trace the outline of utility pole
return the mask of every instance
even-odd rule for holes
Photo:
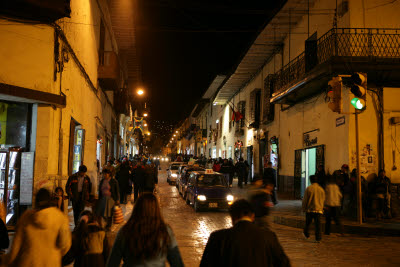
[[[361,181],[360,164],[360,160],[359,141],[359,129],[358,116],[359,112],[357,109],[355,112],[355,117],[356,137],[356,154],[357,174],[357,219],[359,224],[362,224],[362,198]]]

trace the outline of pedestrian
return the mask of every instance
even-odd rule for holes
[[[147,166],[146,164],[145,171],[146,175],[145,176],[145,180],[143,190],[144,192],[148,192],[153,193],[155,188],[155,186],[158,182],[157,175],[156,171],[157,172],[156,168],[154,164],[148,164]]]
[[[140,161],[138,161],[138,162],[134,169],[133,170],[132,177],[134,188],[134,202],[135,200],[135,203],[139,196],[144,190],[145,185],[146,175],[145,169],[142,162]]]
[[[81,213],[78,225],[73,231],[72,236],[72,245],[68,253],[63,258],[63,266],[68,265],[74,262],[74,267],[89,267],[93,266],[100,267],[104,267],[108,256],[108,247],[109,247],[106,233],[95,216],[91,211],[85,210]]]
[[[272,162],[268,162],[267,166],[268,167],[264,168],[263,179],[263,183],[266,184],[272,184],[274,188],[272,192],[272,200],[275,206],[278,202],[277,203],[276,190],[276,180],[277,174],[276,176],[276,171],[272,166]]]
[[[64,200],[68,198],[64,196],[64,189],[63,191],[62,187],[56,187],[55,191],[53,195],[53,200],[55,203],[57,208],[59,208],[63,213],[64,211]]]
[[[219,172],[221,168],[221,165],[219,161],[218,160],[214,160],[214,163],[212,168],[214,172]]]
[[[274,206],[272,199],[272,193],[274,186],[272,183],[270,183],[259,185],[259,189],[254,192],[250,197],[250,202],[254,210],[255,216],[255,224],[261,228],[268,228],[268,230],[270,226],[269,224],[269,220],[268,216],[270,212],[270,208]],[[259,181],[262,182],[261,178]]]
[[[224,159],[224,160],[220,168],[219,172],[223,174],[227,182],[228,185],[229,183],[229,187],[232,187],[233,176],[232,178],[231,175],[233,167],[229,165],[229,163],[227,159]]]
[[[80,165],[78,172],[70,176],[67,181],[66,185],[65,190],[69,198],[72,202],[73,211],[74,215],[74,221],[75,225],[77,225],[80,213],[82,212],[87,202],[90,198],[91,187],[91,183],[90,178],[86,175],[87,171],[87,167],[84,165]]]
[[[244,163],[244,162],[243,158],[239,158],[239,160],[236,164],[235,167],[238,177],[238,186],[239,188],[243,188],[243,181],[247,186],[246,171],[246,166]]]
[[[103,170],[106,169],[110,170],[111,174],[111,177],[115,178],[115,169],[113,165],[113,161],[111,160],[109,160],[105,166],[104,165]]]
[[[251,204],[247,201],[242,199],[234,202],[230,208],[229,212],[232,220],[233,227],[216,231],[210,235],[201,260],[200,267],[220,267],[243,266],[259,267],[272,266],[290,266],[290,262],[279,242],[275,233],[268,229],[262,229],[253,224],[255,216]]]
[[[375,187],[375,191],[377,200],[377,204],[376,215],[377,220],[381,220],[384,218],[391,218],[390,209],[390,186],[391,182],[390,180],[386,175],[386,174],[385,170],[381,169],[378,174],[378,177],[376,178]]]
[[[173,231],[163,220],[157,199],[154,194],[148,193],[143,193],[135,203],[131,216],[127,223],[120,230],[117,235],[109,258],[107,264],[108,267],[120,266],[121,260],[123,261],[123,266],[163,266],[167,260],[171,267],[177,267],[184,266],[181,257]]]
[[[339,233],[343,235],[343,226],[340,221],[340,210],[341,204],[342,194],[333,176],[329,176],[328,182],[325,188],[325,214],[326,218],[325,231],[325,235],[330,235],[331,229],[331,223],[332,219],[334,220],[336,225],[339,229]]]
[[[306,222],[303,234],[307,240],[309,236],[309,227],[313,220],[315,224],[315,232],[316,242],[321,242],[321,227],[320,218],[323,213],[324,209],[325,193],[323,189],[318,183],[316,175],[311,175],[309,178],[312,184],[306,188],[302,202],[302,207],[304,212],[306,212]]]
[[[99,187],[99,200],[96,211],[97,215],[103,217],[106,222],[106,230],[109,231],[111,227],[112,223],[113,207],[119,204],[120,199],[120,195],[118,181],[111,177],[111,171],[108,169],[103,169],[103,178],[100,182]]]
[[[131,189],[129,188],[130,186],[129,182],[131,174],[130,172],[129,163],[125,160],[124,160],[121,165],[118,172],[116,174],[116,180],[118,181],[120,196],[120,203],[123,204],[127,204],[127,196],[129,192]]]
[[[14,238],[11,247],[10,252],[6,254],[4,259],[5,266],[14,267],[54,267],[61,266],[62,258],[68,251],[71,245],[71,233],[69,229],[69,222],[67,217],[57,208],[52,206],[51,194],[47,189],[41,188],[37,193],[35,199],[35,208],[24,212],[17,224]]]

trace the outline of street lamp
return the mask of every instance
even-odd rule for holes
[[[179,133],[179,131],[176,131],[176,133]]]
[[[144,117],[147,117],[148,115],[147,111],[146,113],[143,114]]]
[[[151,134],[152,133],[148,132],[147,135],[150,136]]]
[[[176,134],[172,135],[175,137],[176,137]]]
[[[137,94],[140,96],[144,94],[144,90],[140,88],[137,90]]]
[[[147,124],[145,122],[144,127],[147,127]]]

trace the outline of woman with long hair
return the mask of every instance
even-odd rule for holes
[[[130,218],[117,234],[110,256],[107,263],[108,267],[120,266],[121,260],[123,260],[123,267],[134,266],[164,266],[167,259],[171,267],[177,267],[184,266],[172,229],[165,223],[161,215],[160,209],[157,198],[151,193],[143,193],[136,202]]]

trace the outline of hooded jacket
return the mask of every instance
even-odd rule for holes
[[[22,266],[39,267],[54,267],[61,266],[62,256],[67,253],[71,245],[71,235],[68,218],[58,209],[54,207],[50,207],[42,210],[28,210],[22,215],[18,222],[14,239],[9,254],[5,255],[5,266],[16,267]]]

